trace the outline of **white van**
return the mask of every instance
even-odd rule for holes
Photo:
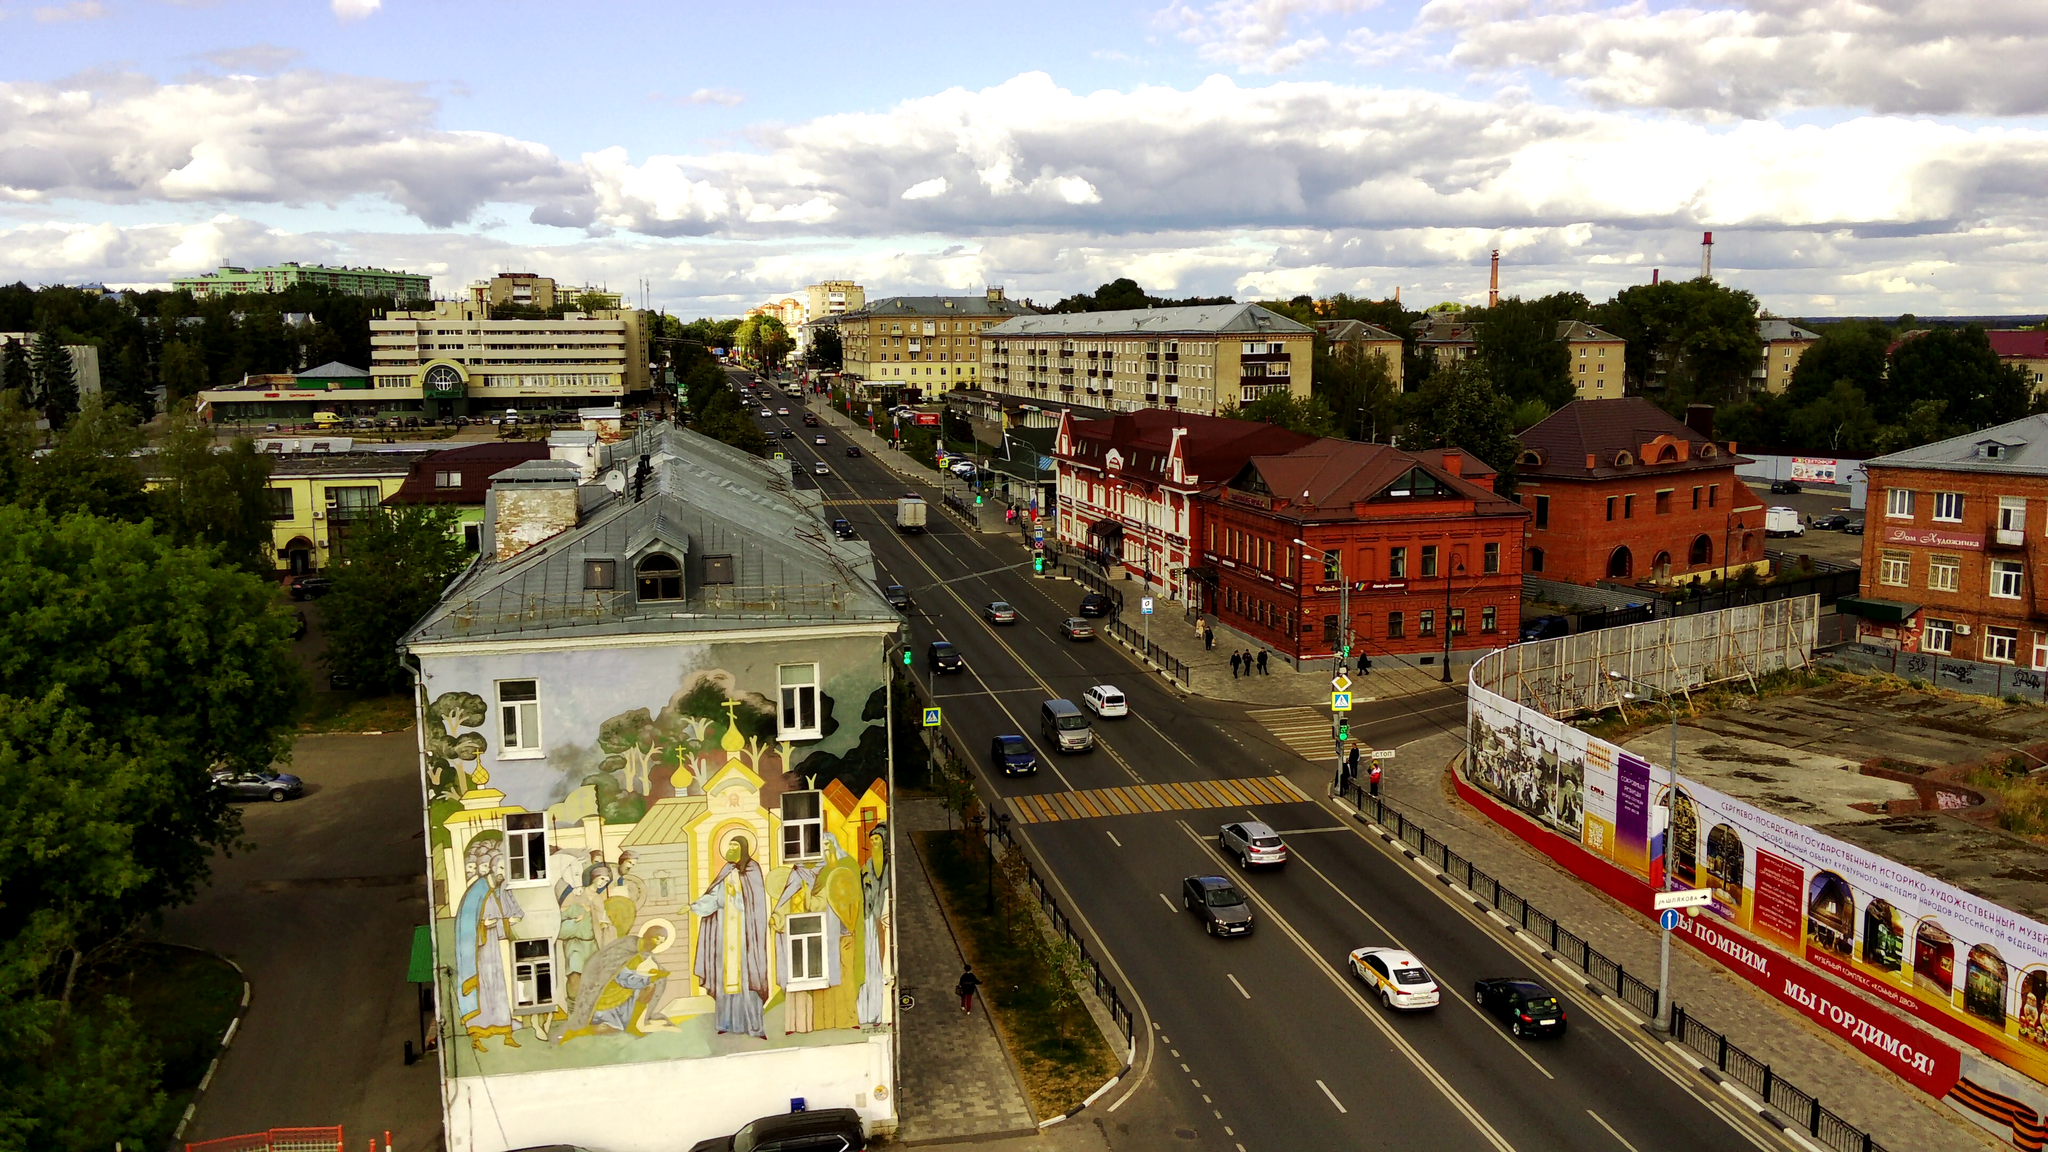
[[[1767,507],[1765,527],[1767,537],[1804,536],[1805,528],[1798,510],[1786,506]]]

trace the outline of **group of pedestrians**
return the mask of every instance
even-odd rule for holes
[[[1253,675],[1255,670],[1258,675],[1269,675],[1268,665],[1269,653],[1263,648],[1255,655],[1249,650],[1233,651],[1231,655],[1231,663],[1233,679]]]

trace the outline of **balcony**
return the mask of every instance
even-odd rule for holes
[[[1164,382],[1168,384],[1175,384],[1178,380],[1178,374],[1174,372],[1169,372],[1164,374]]]
[[[1169,352],[1164,354],[1165,360],[1169,362],[1177,362],[1178,358],[1178,352]]]
[[[1155,371],[1149,371],[1144,374],[1146,381],[1150,384],[1156,384],[1159,378],[1159,373]]]
[[[1164,403],[1169,407],[1176,407],[1181,397],[1176,393],[1169,393],[1163,397]]]
[[[1148,352],[1144,354],[1146,362],[1154,362],[1158,361],[1160,354],[1156,352]]]
[[[1990,543],[1998,547],[2023,548],[2026,542],[2024,528],[2005,528],[2001,527],[1994,530]]]
[[[1061,392],[1067,394],[1071,394],[1076,390],[1076,386],[1069,382],[1064,382],[1059,386]]]

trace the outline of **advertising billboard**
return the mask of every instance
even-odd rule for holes
[[[1790,478],[1795,481],[1836,484],[1839,460],[1830,458],[1815,458],[1793,457],[1791,461]]]

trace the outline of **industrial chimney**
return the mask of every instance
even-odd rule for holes
[[[1660,269],[1653,268],[1652,282],[1652,287],[1660,283]]]
[[[1702,254],[1701,279],[1712,279],[1712,257],[1713,233],[1709,231],[1704,233],[1702,243]]]
[[[1491,271],[1488,307],[1492,308],[1498,304],[1499,296],[1499,273],[1500,253],[1497,249],[1492,251],[1491,258]]]

